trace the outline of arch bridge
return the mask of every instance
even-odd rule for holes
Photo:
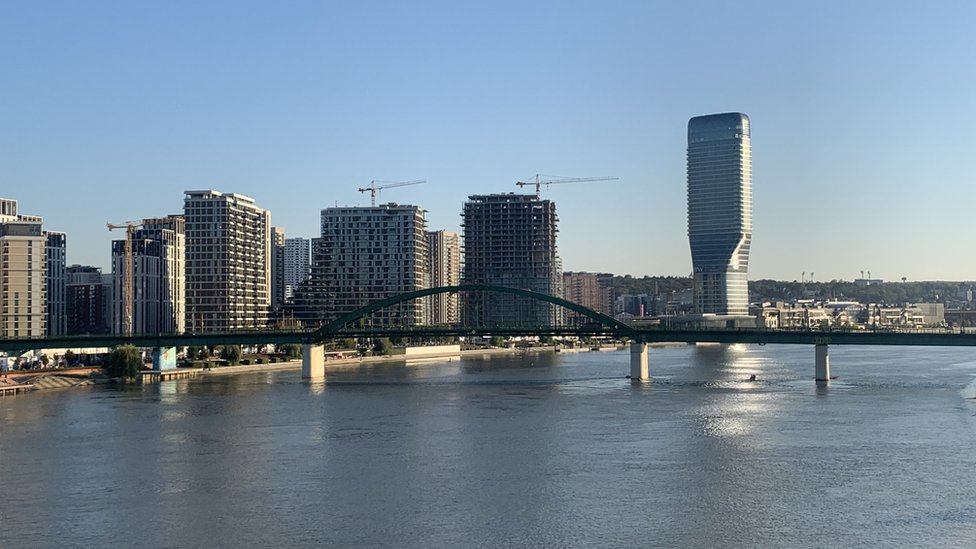
[[[312,331],[260,330],[182,334],[65,336],[41,338],[0,338],[0,351],[16,353],[39,349],[115,347],[124,343],[146,348],[218,345],[299,344],[303,346],[303,377],[314,378],[325,376],[323,342],[339,338],[358,337],[394,337],[562,335],[569,336],[603,335],[631,339],[631,379],[648,380],[647,345],[654,342],[792,344],[813,345],[815,349],[815,380],[825,382],[830,380],[828,345],[976,346],[976,333],[937,330],[899,331],[845,331],[750,329],[674,329],[658,327],[632,327],[606,315],[558,297],[522,289],[490,285],[468,284],[417,290],[382,299],[345,314]],[[582,326],[544,326],[524,327],[502,326],[469,327],[453,326],[401,326],[363,327],[354,325],[381,309],[412,300],[440,294],[477,291],[509,294],[555,305],[573,311],[591,321]]]
[[[494,285],[474,284],[466,284],[425,289],[399,294],[374,302],[343,315],[316,330],[313,337],[317,342],[336,337],[346,337],[358,332],[348,327],[372,314],[393,305],[440,294],[466,292],[487,292],[513,295],[559,306],[579,314],[593,321],[588,326],[579,328],[554,326],[550,327],[516,328],[495,327],[500,332],[516,332],[522,335],[542,335],[575,334],[585,332],[621,336],[631,336],[635,332],[630,326],[611,317],[565,299],[528,290]],[[404,329],[404,335],[424,331],[424,326],[413,330]],[[461,328],[460,336],[470,332],[473,328]],[[475,328],[483,331],[493,328]]]

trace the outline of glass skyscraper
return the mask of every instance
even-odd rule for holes
[[[749,117],[741,113],[722,113],[691,118],[688,125],[687,173],[688,197],[688,229],[694,273],[694,304],[696,313],[722,315],[748,315],[748,260],[752,231],[751,149]]]

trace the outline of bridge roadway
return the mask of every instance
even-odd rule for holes
[[[387,337],[556,336],[606,336],[643,342],[789,344],[949,346],[976,346],[976,332],[963,333],[943,331],[844,331],[749,329],[686,329],[632,328],[626,331],[602,326],[578,327],[453,327],[431,326],[427,327],[404,327],[344,328],[328,335],[319,331],[285,331],[267,330],[122,336],[118,335],[96,335],[35,338],[16,338],[0,339],[0,351],[19,351],[72,348],[109,348],[124,344],[146,348],[218,345],[311,344],[344,338]]]
[[[20,353],[30,350],[72,348],[108,348],[126,344],[149,348],[220,345],[300,344],[303,348],[303,377],[314,379],[324,377],[323,342],[336,339],[374,337],[408,337],[412,338],[462,336],[606,336],[631,339],[631,379],[638,382],[649,379],[647,344],[661,342],[698,343],[780,344],[811,345],[815,347],[814,373],[817,382],[828,382],[830,378],[828,345],[837,345],[976,346],[976,334],[932,330],[908,331],[844,331],[749,329],[669,329],[590,325],[581,327],[547,327],[525,328],[501,327],[398,327],[354,328],[345,326],[335,331],[240,331],[220,333],[138,335],[133,336],[105,335],[35,338],[0,339],[0,351]]]

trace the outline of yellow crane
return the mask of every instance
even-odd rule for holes
[[[577,182],[589,182],[617,180],[619,178],[611,176],[589,177],[563,177],[539,174],[535,174],[534,181],[525,182],[520,180],[515,184],[520,187],[531,185],[535,185],[535,193],[537,198],[541,198],[541,185],[546,185],[547,187],[552,184],[570,183]]]
[[[123,335],[128,336],[132,334],[133,308],[133,237],[137,228],[141,227],[143,223],[127,221],[122,224],[117,224],[107,223],[108,230],[122,229],[126,229],[126,238],[124,248],[125,257],[124,258],[122,283],[123,289]]]
[[[426,183],[426,180],[419,180],[400,182],[383,181],[373,180],[368,187],[358,189],[358,191],[362,193],[369,192],[371,197],[371,206],[375,207],[377,191],[390,188]],[[377,182],[384,185],[376,186]]]

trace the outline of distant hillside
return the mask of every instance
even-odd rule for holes
[[[809,298],[848,300],[858,301],[864,303],[876,303],[893,304],[925,302],[944,302],[948,300],[966,300],[966,290],[973,289],[976,293],[976,282],[923,281],[919,282],[889,282],[860,287],[852,282],[839,281],[821,282],[790,282],[770,280],[756,280],[749,283],[751,299],[755,301],[766,300],[785,300]]]
[[[646,294],[651,295],[660,294],[665,295],[669,294],[673,291],[678,291],[692,287],[692,278],[671,276],[665,277],[655,277],[645,276],[641,278],[636,278],[629,275],[623,276],[615,276],[614,280],[615,294],[620,295],[630,294],[633,295]]]
[[[780,281],[764,279],[749,282],[750,299],[754,301],[803,299],[807,298],[849,300],[862,302],[891,304],[927,302],[944,302],[948,300],[965,300],[967,289],[976,293],[976,282],[942,281],[888,282],[866,286],[859,286],[847,281],[813,282]],[[644,276],[639,278],[628,275],[614,277],[615,293],[619,295],[630,294],[665,295],[692,287],[692,279],[688,277],[662,276]]]

